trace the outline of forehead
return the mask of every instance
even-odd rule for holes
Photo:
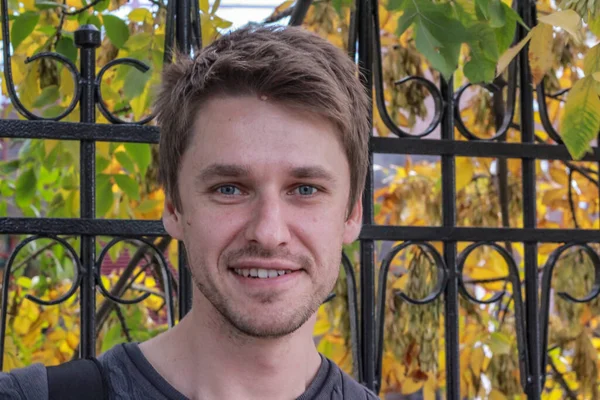
[[[265,169],[283,171],[291,171],[298,168],[319,166],[334,173],[349,174],[349,165],[335,125],[325,118],[317,114],[261,100],[254,96],[219,97],[208,100],[199,111],[193,130],[193,136],[185,156],[195,171],[216,164],[237,164],[249,169]]]

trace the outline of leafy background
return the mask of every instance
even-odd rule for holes
[[[378,4],[385,105],[394,122],[406,130],[417,134],[433,119],[431,93],[416,80],[397,86],[395,82],[411,74],[435,81],[453,76],[455,89],[472,82],[459,105],[461,118],[470,130],[482,139],[493,137],[498,117],[494,112],[506,97],[507,66],[520,51],[527,51],[535,85],[543,85],[549,96],[534,103],[537,141],[555,143],[541,125],[539,101],[546,102],[550,120],[575,160],[567,162],[536,160],[537,227],[599,229],[598,164],[578,161],[589,149],[600,128],[599,86],[600,72],[600,17],[594,1],[537,2],[538,25],[527,29],[529,34],[521,43],[513,43],[515,30],[521,22],[509,2],[498,0],[387,0]],[[152,0],[152,7],[132,9],[122,0],[9,1],[13,78],[22,104],[48,118],[60,114],[72,100],[74,85],[68,69],[48,59],[25,64],[26,58],[42,51],[56,51],[75,62],[79,61],[72,34],[82,24],[94,24],[103,31],[103,42],[97,53],[98,70],[115,58],[132,57],[151,66],[146,74],[125,65],[110,69],[103,79],[102,94],[109,109],[126,121],[139,120],[150,113],[151,100],[162,69],[165,31],[166,5],[162,0]],[[438,277],[430,255],[412,246],[394,258],[388,279],[381,395],[389,399],[443,398],[446,382],[443,300],[420,306],[410,304],[395,295],[399,289],[413,298],[425,298],[435,286]],[[24,297],[29,293],[44,299],[57,299],[72,285],[74,264],[71,254],[50,240],[37,240],[26,246],[15,258],[10,286],[8,329],[3,369],[8,370],[38,362],[53,366],[77,355],[80,321],[77,294],[58,306],[40,307]],[[498,304],[478,305],[461,298],[459,322],[461,395],[466,399],[524,399],[518,376],[513,289],[506,279],[508,268],[497,251],[483,247],[474,252],[465,263],[463,278],[471,295],[484,301],[504,289],[507,293]],[[14,140],[0,139],[5,161],[0,162],[0,215],[75,218],[79,216],[79,143],[50,140]],[[151,295],[137,305],[116,306],[97,295],[98,354],[123,341],[142,341],[166,329],[165,290],[155,257],[138,241],[125,241],[112,248],[103,264],[103,283],[114,294],[131,299],[146,293]],[[599,299],[587,304],[570,303],[554,295],[550,317],[549,363],[543,397],[549,399],[598,399]],[[156,147],[151,145],[97,142],[97,218],[160,219],[164,194],[156,182]],[[441,226],[441,170],[439,157],[375,155],[376,224],[410,226]],[[522,227],[521,161],[470,157],[456,158],[457,226]],[[319,349],[351,373],[352,365],[344,272],[336,285],[337,298],[320,308],[314,334]],[[351,5],[351,0],[319,0],[310,7],[303,26],[346,49]],[[591,288],[594,280],[592,261],[577,248],[562,256],[554,273],[553,288],[582,298]],[[203,43],[209,43],[232,25],[220,15],[219,1],[199,0]],[[172,276],[177,276],[177,243],[162,237],[154,244],[167,255]],[[6,82],[3,78],[1,118],[19,118],[7,97]],[[501,243],[515,258],[523,279],[523,248],[521,243]],[[285,22],[293,1],[286,1],[274,9],[269,21]],[[537,264],[542,268],[556,244],[540,244]],[[520,142],[518,115],[504,139],[509,142]],[[374,119],[375,135],[391,135],[376,110]],[[395,243],[377,242],[377,260],[381,260]],[[357,244],[345,248],[359,273]],[[8,250],[24,238],[8,237]],[[111,240],[99,237],[97,253]],[[77,250],[78,237],[64,237]],[[77,109],[65,120],[77,121]],[[459,254],[470,243],[458,243]],[[490,93],[490,82],[501,88]],[[466,140],[457,130],[455,140]],[[98,123],[108,123],[99,113]],[[439,138],[437,129],[428,138]],[[441,253],[442,243],[433,243]]]

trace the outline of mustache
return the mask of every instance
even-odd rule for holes
[[[293,254],[289,249],[283,248],[275,250],[266,249],[254,242],[243,248],[229,251],[223,254],[223,261],[226,265],[230,265],[240,259],[247,258],[271,260],[269,259],[281,259],[290,260],[297,264],[301,269],[309,269],[312,264],[312,259],[305,255],[297,254]]]

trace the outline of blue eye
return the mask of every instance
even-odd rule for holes
[[[241,194],[241,192],[237,187],[230,185],[225,185],[218,188],[217,187],[217,191],[221,194],[228,196],[232,196]]]
[[[302,185],[296,188],[296,189],[300,195],[305,196],[309,196],[314,194],[317,192],[317,188],[313,187],[315,186],[306,185]]]

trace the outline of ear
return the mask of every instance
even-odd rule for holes
[[[344,244],[349,244],[355,241],[359,236],[362,225],[363,208],[362,205],[362,198],[359,198],[350,213],[347,219],[344,224],[343,241]]]
[[[175,207],[171,200],[165,199],[165,201],[162,218],[165,229],[169,234],[172,238],[179,240],[183,240],[183,217],[179,211]]]

